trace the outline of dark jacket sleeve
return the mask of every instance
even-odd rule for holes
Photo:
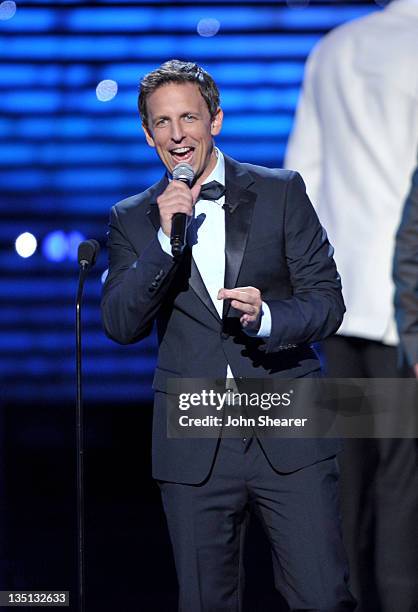
[[[110,217],[108,246],[109,252],[109,272],[104,286],[101,305],[103,323],[106,334],[112,339],[122,344],[127,344],[135,342],[148,335],[152,328],[153,322],[168,290],[176,265],[172,257],[164,252],[161,247],[156,233],[139,255],[128,239],[116,206],[111,211]]]
[[[285,200],[285,256],[289,271],[293,294],[290,298],[267,301],[272,317],[272,330],[267,345],[267,352],[273,352],[288,345],[317,342],[333,334],[341,324],[345,310],[341,289],[341,282],[333,257],[333,249],[310,201],[306,193],[304,182],[298,173],[293,172],[289,181]]]
[[[395,295],[395,308],[396,320],[400,339],[401,349],[406,356],[408,363],[412,366],[418,362],[418,167],[413,174],[411,191],[406,200],[400,225],[396,236],[396,240],[393,271],[393,276],[396,288]]]

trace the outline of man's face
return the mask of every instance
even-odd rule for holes
[[[221,131],[223,115],[222,110],[218,109],[215,117],[211,118],[207,105],[200,92],[198,86],[193,83],[180,84],[176,83],[168,83],[155,90],[147,99],[148,125],[143,127],[147,142],[151,147],[155,147],[162,162],[170,173],[176,165],[182,162],[190,164],[194,170],[196,178],[201,182],[209,175],[216,165],[216,158],[214,150],[212,137]]]

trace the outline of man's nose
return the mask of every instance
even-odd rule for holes
[[[184,136],[185,136],[183,127],[181,123],[182,122],[177,121],[172,123],[171,138],[174,142],[179,143],[183,140]]]

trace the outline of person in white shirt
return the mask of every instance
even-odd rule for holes
[[[285,167],[300,171],[304,177],[310,197],[335,249],[335,259],[341,275],[347,312],[338,335],[325,341],[323,347],[329,377],[398,377],[404,374],[397,367],[396,346],[398,342],[393,305],[394,288],[391,276],[395,234],[415,163],[418,140],[418,0],[395,0],[384,9],[336,28],[323,38],[307,59],[303,88],[286,154]],[[417,586],[417,493],[416,444],[414,440],[365,440],[347,440],[343,461],[343,507],[345,535],[350,559],[353,590],[359,600],[361,612],[409,612],[418,609]]]

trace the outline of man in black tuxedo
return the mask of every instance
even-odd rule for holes
[[[109,234],[110,264],[102,301],[103,322],[108,336],[123,344],[139,341],[149,334],[155,320],[158,328],[159,352],[154,381],[153,474],[160,487],[173,548],[180,589],[181,612],[239,612],[242,608],[243,575],[242,550],[249,508],[259,515],[271,544],[276,585],[292,610],[333,611],[354,610],[355,604],[347,586],[347,566],[340,533],[338,506],[338,472],[335,456],[340,449],[339,441],[320,439],[259,439],[254,436],[241,439],[176,439],[167,437],[166,392],[169,378],[292,378],[318,375],[320,364],[310,344],[336,332],[344,313],[340,282],[332,256],[332,249],[305,192],[303,181],[297,173],[238,163],[214,147],[213,138],[221,131],[223,114],[219,106],[219,92],[211,76],[196,64],[171,60],[144,77],[140,85],[139,108],[147,143],[155,148],[168,173],[160,181],[141,194],[126,199],[112,208]],[[190,218],[185,251],[180,259],[172,258],[169,239],[173,214],[183,212]],[[182,161],[191,165],[196,175],[192,187],[170,177],[175,166]]]

